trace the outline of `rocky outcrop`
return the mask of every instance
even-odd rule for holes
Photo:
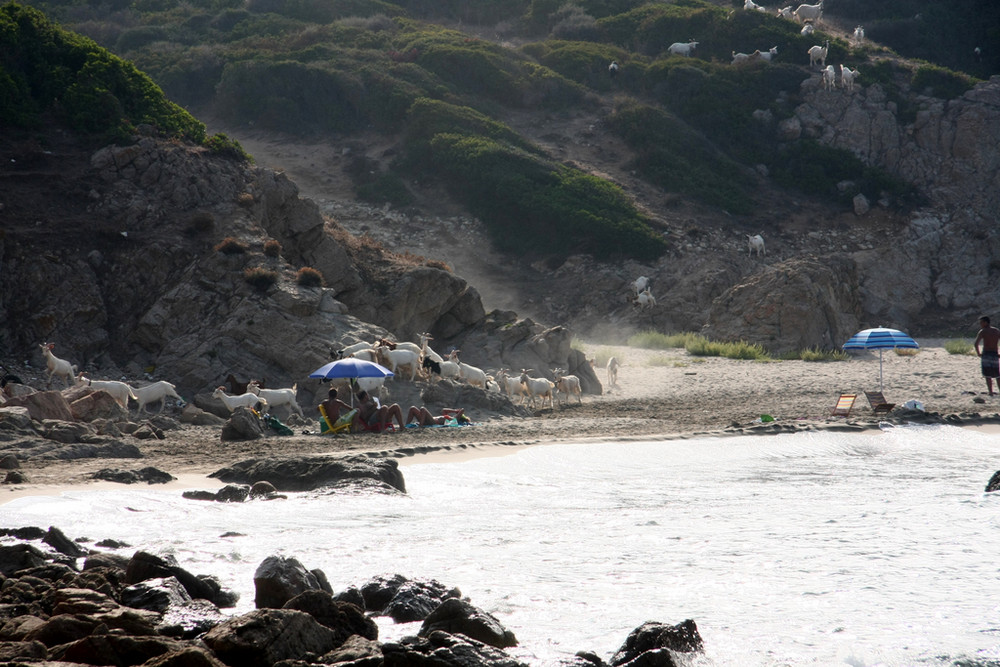
[[[856,265],[847,255],[833,255],[822,258],[798,258],[775,264],[749,276],[745,281],[732,287],[713,301],[704,333],[713,340],[745,340],[759,343],[772,350],[798,350],[815,346],[825,349],[836,348],[846,340],[844,332],[855,332],[860,328],[857,314],[860,309]]]
[[[405,492],[405,482],[395,459],[375,459],[364,457],[341,457],[314,456],[287,459],[273,458],[245,460],[214,472],[209,476],[230,483],[252,484],[262,481],[270,482],[278,491],[307,491],[347,481],[360,481],[369,480],[377,482],[392,492]]]
[[[1000,76],[977,85],[957,99],[946,100],[915,94],[906,101],[917,108],[913,122],[900,122],[897,105],[878,85],[871,85],[852,94],[823,94],[813,79],[803,82],[803,102],[796,110],[795,123],[799,130],[792,135],[815,138],[826,144],[851,151],[867,164],[880,167],[912,184],[927,198],[927,206],[914,214],[902,229],[895,229],[880,248],[855,254],[860,298],[859,316],[868,324],[908,328],[923,325],[938,312],[947,312],[952,320],[996,311],[1000,305],[994,259],[1000,252],[1000,235],[992,224],[1000,199]]]

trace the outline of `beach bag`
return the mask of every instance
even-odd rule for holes
[[[278,433],[280,435],[294,435],[294,431],[280,421],[276,418],[270,415],[264,415],[263,420],[266,426]]]

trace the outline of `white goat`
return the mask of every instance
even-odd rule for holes
[[[753,58],[757,58],[761,56],[759,49],[752,54],[740,53],[732,52],[732,58],[731,65],[735,65],[744,64],[748,62]]]
[[[374,349],[374,347],[371,343],[363,342],[358,342],[356,343],[338,350],[330,356],[334,356],[338,359],[346,358],[361,350],[370,349]]]
[[[225,387],[219,386],[214,391],[212,396],[221,400],[232,413],[238,406],[253,409],[259,402],[265,410],[267,407],[267,400],[249,391],[239,396],[231,396],[225,393]]]
[[[175,385],[162,380],[143,387],[133,388],[133,393],[138,404],[140,413],[144,412],[146,405],[151,403],[160,402],[160,409],[157,413],[162,413],[164,406],[166,397],[171,397],[176,398],[179,402],[184,400],[177,394]]]
[[[534,407],[535,397],[541,397],[541,407],[545,408],[545,399],[548,398],[550,408],[554,408],[553,401],[553,395],[554,383],[545,378],[535,378],[529,377],[526,370],[520,375],[520,381],[526,392],[529,399],[529,406]]]
[[[810,35],[815,31],[815,27],[810,23],[806,23],[800,31],[801,36],[806,36]]]
[[[519,403],[523,403],[524,399],[527,395],[526,391],[523,386],[519,376],[511,377],[506,370],[502,369],[496,374],[496,381],[500,384],[501,390],[505,393],[512,399],[517,395],[520,399]]]
[[[864,42],[865,36],[865,32],[863,26],[859,25],[855,29],[853,35],[853,39],[856,45],[859,45]]]
[[[92,380],[85,377],[82,372],[77,377],[77,383],[86,385],[95,390],[102,390],[108,393],[119,405],[127,410],[129,398],[135,399],[137,398],[128,384],[118,381],[106,381]]]
[[[828,51],[829,41],[827,40],[823,46],[815,45],[810,48],[807,52],[809,56],[810,60],[809,66],[812,67],[818,62],[821,70],[826,67],[825,61]]]
[[[434,339],[427,333],[422,333],[420,337],[421,357],[428,357],[439,363],[444,360],[439,354],[429,347],[428,342]]]
[[[819,21],[822,17],[823,4],[822,1],[815,5],[801,4],[791,13],[799,20],[805,22],[806,20]]]
[[[64,381],[67,388],[71,385],[77,371],[77,366],[55,356],[52,352],[55,344],[46,342],[39,345],[46,359],[47,371],[48,371],[47,386],[50,386],[53,376],[61,377]]]
[[[766,254],[765,245],[762,235],[758,234],[756,235],[747,235],[748,243],[748,256],[756,253],[756,255]]]
[[[556,396],[561,393],[566,395],[566,402],[568,402],[570,395],[574,395],[578,398],[578,403],[582,403],[582,398],[581,383],[579,377],[572,375],[566,375],[556,372],[555,377]]]
[[[793,15],[792,6],[790,5],[783,8],[778,9],[777,16],[788,19],[792,19]]]
[[[612,356],[607,362],[606,369],[609,388],[617,386],[618,373],[620,365],[616,357]]]
[[[656,304],[655,297],[651,294],[649,286],[644,291],[638,294],[634,302],[640,309],[653,308]]]
[[[824,89],[832,91],[836,86],[836,71],[834,65],[829,65],[824,68],[822,73],[823,85]]]
[[[355,358],[372,362],[377,362],[377,354],[375,348],[370,348],[368,349],[363,349],[353,352],[348,355],[351,358]]]
[[[763,12],[767,12],[767,8],[757,4],[751,0],[745,0],[744,5],[744,10],[748,11],[753,10]]]
[[[771,62],[773,57],[777,55],[778,50],[777,46],[772,46],[769,50],[761,52],[762,51],[757,51],[761,59],[768,62]]]
[[[683,56],[690,57],[693,51],[699,42],[695,41],[690,41],[686,43],[681,43],[679,42],[671,44],[668,48],[669,53]]]
[[[265,401],[270,410],[283,405],[288,405],[290,415],[293,411],[297,413],[304,418],[303,412],[296,400],[297,387],[297,383],[290,388],[278,389],[263,389],[255,382],[248,383],[248,393],[252,393],[257,395]]]
[[[486,374],[483,370],[466,363],[458,361],[456,356],[455,360],[459,367],[459,377],[465,380],[468,384],[486,389]]]
[[[855,80],[860,73],[858,69],[853,70],[841,64],[841,76],[842,86],[849,91],[853,91]]]
[[[380,363],[390,369],[398,377],[397,370],[401,367],[405,366],[409,367],[410,373],[409,381],[414,381],[418,370],[420,366],[419,354],[409,350],[392,350],[385,346],[381,346],[377,348],[378,359]]]
[[[640,276],[631,284],[632,288],[634,294],[637,295],[648,287],[649,287],[651,283],[650,279],[646,276]]]

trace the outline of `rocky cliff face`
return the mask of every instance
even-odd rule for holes
[[[146,136],[130,147],[110,146],[86,154],[67,145],[59,155],[27,146],[0,167],[0,180],[19,185],[4,195],[0,241],[0,338],[4,359],[26,359],[44,368],[37,342],[56,341],[56,354],[102,377],[151,373],[170,380],[190,393],[220,385],[227,374],[269,378],[272,385],[289,386],[329,360],[330,348],[383,336],[405,339],[427,330],[445,344],[473,332],[489,339],[490,324],[477,293],[464,279],[413,256],[401,257],[353,237],[322,217],[314,203],[299,197],[296,185],[275,171],[207,154],[203,149],[160,142]],[[540,359],[529,347],[544,328],[528,321],[520,322],[521,340],[507,340],[512,363],[525,367]],[[296,281],[296,271],[307,266],[322,272],[325,285],[307,288]],[[245,279],[247,270],[273,271],[275,283],[260,290]],[[226,240],[244,250],[227,254],[218,247]],[[280,242],[280,254],[263,252],[269,241]],[[76,212],[73,220],[63,219],[66,211]]]
[[[918,95],[913,100],[920,107],[912,124],[899,124],[896,106],[877,84],[851,92],[823,90],[817,77],[803,83],[804,101],[793,117],[777,126],[778,139],[791,141],[805,136],[852,152],[869,165],[878,166],[912,183],[927,199],[926,205],[898,224],[884,228],[882,237],[845,253],[823,255],[807,260],[796,257],[748,276],[714,301],[708,317],[708,331],[715,338],[746,338],[782,350],[817,345],[833,348],[861,327],[885,325],[917,332],[937,328],[955,330],[971,327],[979,313],[996,314],[1000,308],[1000,234],[994,225],[1000,200],[1000,76],[983,83],[951,102]],[[863,212],[855,229],[858,236],[871,217]]]

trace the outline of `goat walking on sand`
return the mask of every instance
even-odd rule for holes
[[[47,380],[47,386],[50,386],[53,376],[61,377],[64,381],[67,388],[71,385],[76,374],[77,370],[77,366],[55,356],[52,352],[55,344],[46,342],[39,345],[46,359],[48,375]]]
[[[609,388],[617,386],[618,373],[620,365],[616,357],[612,356],[608,361],[606,367]]]

